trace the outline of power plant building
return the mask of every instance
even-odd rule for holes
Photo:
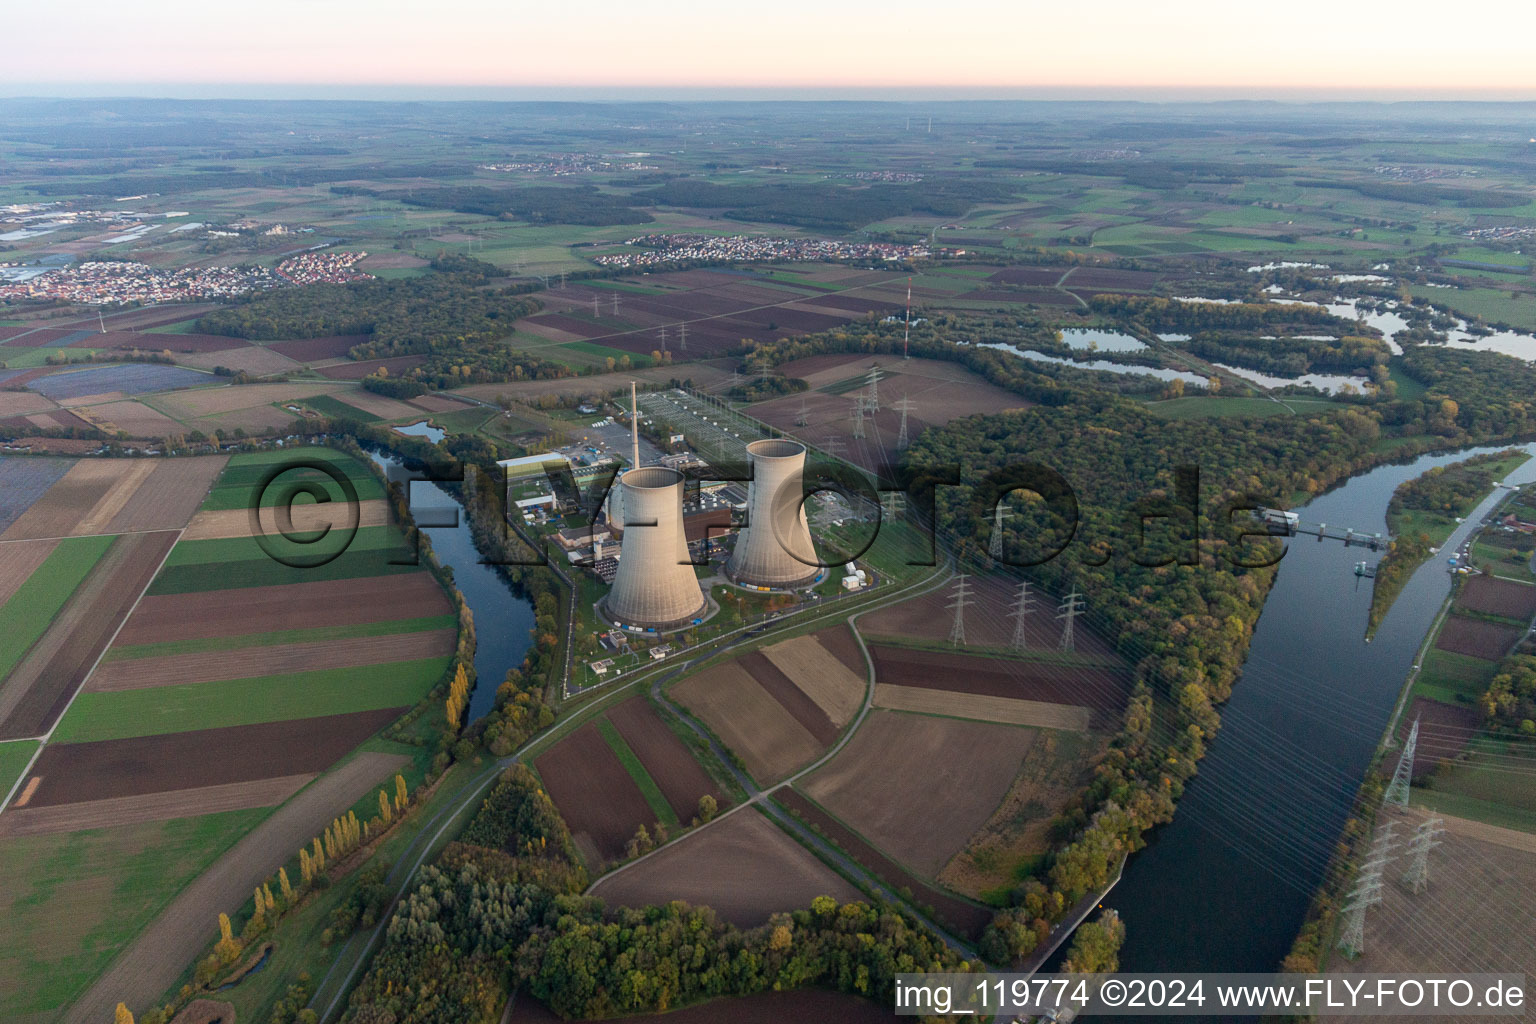
[[[698,582],[689,555],[682,513],[684,476],[675,470],[658,466],[632,468],[620,477],[617,489],[622,492],[623,528],[621,551],[612,587],[599,606],[600,615],[624,626],[661,631],[682,628],[704,617],[709,606]]]
[[[761,439],[747,445],[753,475],[748,486],[747,524],[739,533],[725,572],[731,579],[743,585],[779,589],[793,588],[813,583],[823,571],[818,562],[804,509],[803,483],[806,449],[801,443],[786,439]]]

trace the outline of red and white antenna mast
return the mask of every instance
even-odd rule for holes
[[[908,360],[908,344],[910,331],[911,315],[911,279],[909,275],[907,287],[906,308],[906,314],[904,324],[903,358]]]

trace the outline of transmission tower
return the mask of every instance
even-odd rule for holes
[[[856,396],[854,400],[854,412],[852,438],[863,439],[865,435],[864,423],[865,399],[861,396]]]
[[[895,404],[895,408],[900,411],[900,428],[896,444],[897,450],[903,450],[909,446],[908,419],[908,413],[912,407],[910,400],[904,395],[902,399]]]
[[[893,519],[902,514],[905,509],[904,495],[898,491],[886,491],[881,493],[882,517],[889,519]]]
[[[846,450],[846,444],[839,438],[835,436],[829,435],[821,442],[820,447],[823,451],[831,455],[838,455]]]
[[[565,290],[566,286],[566,273],[561,271],[560,278],[560,290]]]
[[[1411,729],[1392,779],[1384,793],[1384,803],[1405,807],[1408,805],[1414,757],[1420,721],[1416,718]]]
[[[880,371],[878,366],[873,366],[870,371],[868,377],[868,408],[872,414],[879,411],[878,384],[880,377]]]
[[[796,421],[796,426],[803,427],[808,425],[808,408],[806,399],[802,397],[802,400]]]
[[[907,284],[906,307],[906,313],[904,323],[903,354],[903,360],[909,359],[908,348],[911,320],[911,278],[909,277]]]
[[[620,297],[617,292],[612,295],[612,312],[615,317],[617,317],[619,309]]]
[[[679,336],[679,350],[683,353],[687,353],[686,335],[687,337],[686,322],[679,325],[680,338]]]
[[[994,518],[989,547],[989,556],[995,560],[1001,559],[1004,552],[1002,523],[1005,518],[1013,517],[1014,513],[1011,509],[1007,509],[1000,501],[994,508]]]
[[[1027,616],[1032,612],[1033,595],[1029,592],[1029,585],[1027,581],[1022,581],[1019,586],[1018,596],[1012,613],[1015,623],[1011,646],[1017,651],[1024,651],[1028,647],[1026,627]]]
[[[963,612],[965,607],[972,603],[968,586],[968,575],[960,574],[957,580],[956,588],[952,596],[952,601],[946,606],[954,612],[954,619],[949,636],[949,640],[952,646],[960,646],[966,644]]]
[[[1444,833],[1442,826],[1443,819],[1431,818],[1418,825],[1409,841],[1408,851],[1409,857],[1409,867],[1403,877],[1403,881],[1414,895],[1421,893],[1428,886],[1428,857],[1430,850],[1441,845],[1438,837]]]
[[[1059,645],[1060,649],[1065,652],[1075,651],[1074,620],[1083,610],[1083,600],[1074,589],[1059,607],[1057,618],[1064,622]]]
[[[1382,874],[1394,855],[1393,821],[1378,829],[1367,859],[1360,869],[1355,886],[1345,898],[1345,925],[1337,946],[1351,959],[1365,951],[1365,916],[1368,908],[1382,902]]]
[[[593,300],[594,318],[600,318],[601,314],[600,309],[600,298],[594,295]]]
[[[660,339],[661,351],[664,355],[667,354],[667,336],[666,327],[662,326],[660,329]]]

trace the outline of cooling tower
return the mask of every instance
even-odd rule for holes
[[[740,583],[757,586],[787,588],[809,583],[820,571],[803,507],[803,476],[806,448],[798,442],[785,439],[756,440],[746,447],[752,463],[752,478],[748,487],[747,527],[740,531],[726,573]]]
[[[683,474],[660,466],[631,469],[620,477],[624,527],[615,583],[599,609],[605,618],[630,626],[669,629],[687,625],[704,614],[706,602],[689,559],[682,516]]]

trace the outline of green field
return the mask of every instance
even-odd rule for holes
[[[344,544],[348,546],[326,564],[309,567],[287,565],[268,556],[253,538],[231,538],[180,542],[148,591],[153,595],[312,582],[404,573],[419,569],[399,533],[391,526],[359,528],[349,545],[346,532],[336,531],[316,545],[306,545],[278,538],[273,541],[276,550],[282,555],[333,554]]]
[[[301,404],[328,417],[350,419],[357,422],[368,423],[381,422],[383,418],[341,401],[330,395],[317,395],[299,400]]]
[[[1536,832],[1536,787],[1511,783],[1511,772],[1497,764],[1483,762],[1475,754],[1471,763],[1448,766],[1435,772],[1428,787],[1414,787],[1413,802],[1444,813],[1528,832]]]
[[[126,944],[146,926],[186,884],[271,811],[265,808],[57,835],[0,838],[0,917],[7,925],[0,933],[0,992],[5,993],[3,1017],[35,1024],[64,1020],[64,1010],[82,994]],[[212,919],[209,934],[217,934]]]
[[[1421,671],[1414,684],[1411,696],[1420,696],[1450,704],[1469,704],[1486,690],[1494,675],[1497,662],[1432,648],[1423,660]]]
[[[679,826],[678,818],[663,794],[638,757],[608,719],[604,717],[596,720],[596,727],[643,795],[658,820],[671,828]]]
[[[109,535],[64,539],[0,609],[0,635],[6,639],[0,650],[0,680],[8,675],[46,629],[115,539]]]
[[[243,725],[413,705],[440,681],[449,658],[434,658],[414,661],[103,693],[80,693],[56,729],[54,742],[82,742]]]
[[[383,488],[371,471],[346,454],[318,446],[303,446],[293,448],[236,455],[225,468],[201,507],[206,511],[226,510],[252,507],[258,496],[258,489],[272,472],[282,466],[320,460],[334,467],[351,483],[359,501],[384,497]],[[264,506],[278,503],[289,484],[316,483],[332,501],[346,501],[348,496],[342,486],[324,472],[314,469],[296,468],[281,474],[262,496]],[[298,497],[299,502],[314,500],[307,497]],[[358,411],[356,418],[368,415]],[[304,399],[306,405],[314,399]]]
[[[39,746],[37,742],[30,740],[19,740],[10,742],[0,743],[0,800],[17,781]]]

